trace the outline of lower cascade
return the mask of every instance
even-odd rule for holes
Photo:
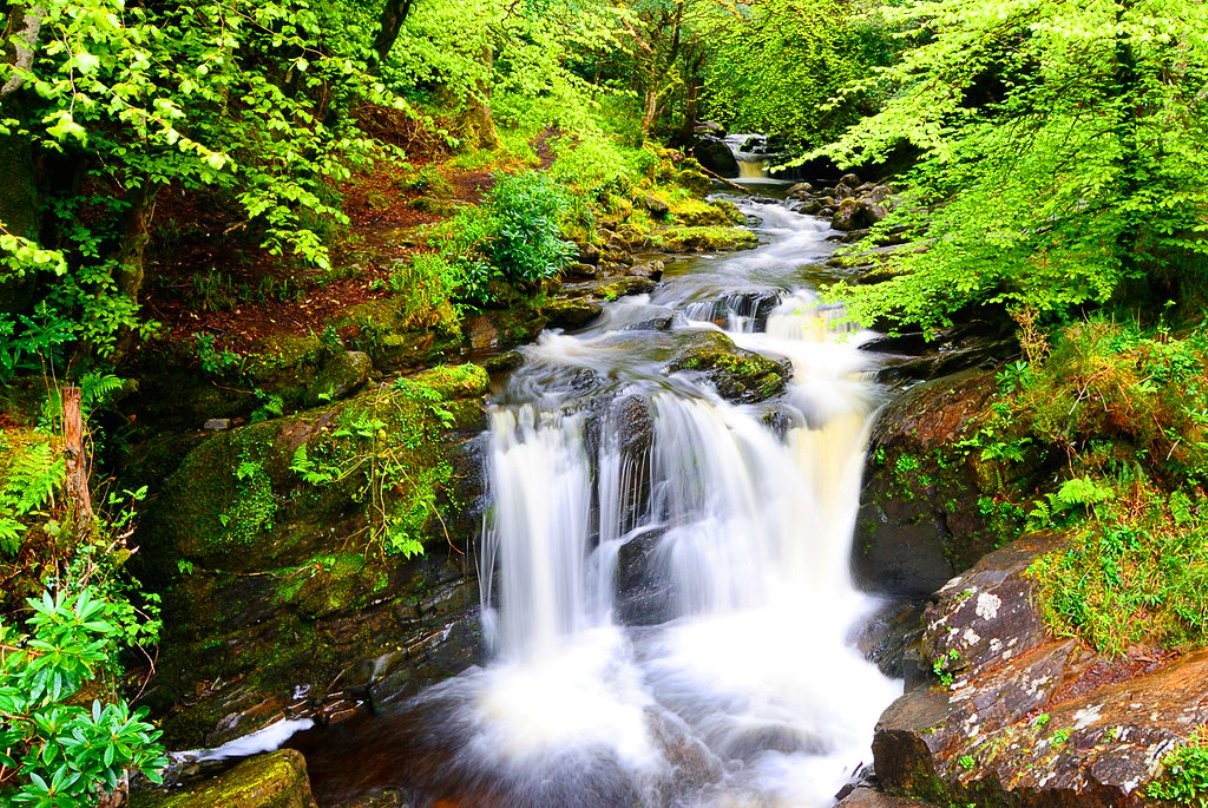
[[[655,295],[610,303],[601,322],[576,335],[549,333],[524,351],[526,362],[507,381],[490,410],[490,482],[493,504],[480,559],[485,636],[495,660],[430,689],[358,730],[356,761],[329,772],[320,758],[310,764],[319,797],[344,798],[377,777],[409,791],[416,804],[509,806],[828,806],[859,763],[868,762],[873,726],[882,709],[902,691],[856,651],[852,636],[878,603],[854,588],[848,567],[869,423],[878,401],[859,333],[839,331],[808,289],[803,269],[828,254],[825,225],[774,202],[746,202],[743,211],[759,219],[763,247],[722,259],[705,258],[672,270]],[[700,335],[720,331],[741,348],[782,362],[792,370],[786,391],[765,401],[739,404],[721,398],[704,373],[682,363],[671,373],[668,362]]]

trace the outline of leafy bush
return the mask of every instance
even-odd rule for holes
[[[441,249],[441,257],[459,273],[459,297],[476,305],[491,301],[490,280],[500,278],[511,283],[523,282],[534,283],[555,276],[568,264],[575,252],[573,244],[561,238],[561,217],[572,207],[571,197],[544,174],[528,172],[517,175],[496,175],[496,184],[480,207],[463,211],[449,223]]]
[[[115,791],[126,770],[138,770],[156,783],[168,762],[156,741],[160,733],[147,723],[145,707],[132,711],[123,699],[93,699],[89,707],[79,704],[79,692],[106,672],[112,672],[125,619],[120,604],[99,596],[89,585],[74,592],[60,591],[27,601],[35,614],[27,622],[30,634],[23,634],[0,621],[0,707],[0,785],[0,802],[65,808],[94,802],[102,793]]]

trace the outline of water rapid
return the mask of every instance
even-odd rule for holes
[[[419,805],[530,806],[825,806],[868,753],[874,720],[901,690],[852,648],[852,633],[876,604],[853,587],[848,567],[869,421],[877,401],[860,335],[833,326],[833,313],[813,298],[809,269],[829,252],[825,225],[774,202],[748,202],[743,211],[758,218],[762,247],[730,257],[696,259],[671,272],[655,295],[610,304],[601,322],[578,334],[549,333],[524,351],[526,363],[512,375],[490,409],[490,486],[494,506],[481,551],[484,627],[495,660],[422,693],[360,741],[366,746],[396,745],[399,777]],[[740,347],[791,362],[792,380],[785,393],[760,405],[737,405],[722,399],[700,374],[666,371],[667,361],[688,338],[721,329]]]

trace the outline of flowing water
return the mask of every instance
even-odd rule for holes
[[[868,748],[876,716],[901,690],[854,650],[850,637],[875,604],[853,587],[848,566],[869,420],[877,401],[860,335],[837,329],[809,291],[809,270],[830,252],[825,225],[774,202],[746,202],[743,211],[760,219],[761,248],[729,256],[683,262],[653,296],[619,301],[591,329],[572,335],[549,333],[524,351],[526,363],[512,374],[490,408],[492,513],[482,551],[484,627],[495,660],[429,690],[358,730],[355,752],[336,767],[311,762],[320,798],[335,802],[371,787],[350,758],[392,755],[392,781],[419,805],[506,806],[828,806],[856,765],[871,758]],[[791,361],[794,375],[787,392],[766,404],[741,406],[724,401],[698,374],[665,371],[669,357],[698,332],[720,328],[742,347]]]

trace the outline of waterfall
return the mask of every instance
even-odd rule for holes
[[[704,383],[660,376],[658,339],[618,343],[607,327],[579,337],[552,336],[541,341],[492,413],[494,512],[483,579],[497,563],[500,591],[488,594],[488,609],[497,615],[503,689],[485,685],[478,707],[500,726],[515,721],[499,738],[523,735],[526,759],[534,766],[591,749],[577,766],[620,770],[637,804],[730,804],[744,794],[761,805],[826,805],[853,765],[866,757],[873,721],[899,689],[851,650],[847,636],[872,603],[852,587],[849,562],[869,420],[877,402],[856,335],[834,324],[836,311],[819,305],[807,289],[792,289],[793,262],[827,249],[815,223],[775,205],[763,205],[764,228],[777,235],[764,248],[670,282],[658,299],[616,305],[668,305],[687,316],[682,331],[723,325],[741,347],[790,359],[795,373],[790,388],[776,405],[782,428],[769,427],[769,408],[726,403]],[[620,547],[654,535],[653,576],[667,583],[670,621],[636,632],[617,625],[612,613]],[[710,772],[704,786],[677,782],[664,745],[670,726],[699,746],[697,765]],[[646,417],[633,424],[587,401],[643,399]],[[585,368],[601,383],[582,394],[558,379],[580,378]],[[649,432],[648,445],[634,456],[621,450],[636,432]],[[535,793],[513,782],[511,798],[527,805]],[[524,382],[525,373],[542,377],[541,386]],[[597,436],[588,439],[590,418],[597,418]]]
[[[548,333],[530,347],[490,407],[489,475],[492,503],[479,560],[485,632],[494,660],[428,689],[374,724],[362,747],[399,750],[390,762],[418,805],[442,803],[496,808],[718,806],[823,808],[868,753],[874,722],[901,688],[860,656],[849,639],[877,603],[854,588],[848,567],[870,419],[879,401],[860,334],[836,322],[836,310],[820,305],[808,286],[815,266],[831,252],[824,224],[767,201],[740,203],[760,223],[761,247],[716,260],[696,259],[685,272],[673,267],[656,294],[610,303],[599,323],[578,334]],[[724,330],[739,347],[788,361],[793,375],[784,393],[762,404],[740,405],[723,400],[700,374],[667,371],[668,359],[703,330]]]

